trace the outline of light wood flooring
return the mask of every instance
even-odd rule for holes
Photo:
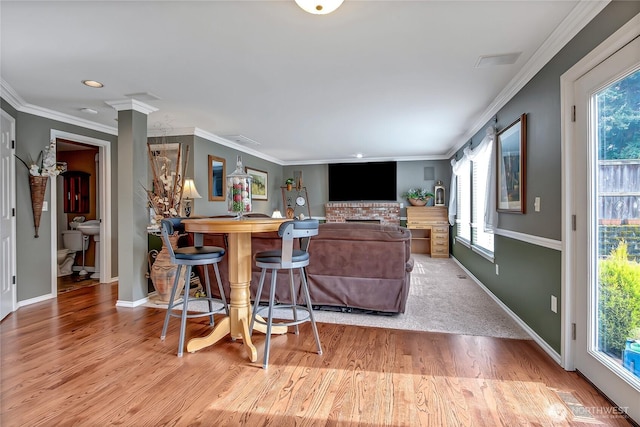
[[[325,354],[318,356],[308,323],[302,326],[299,337],[293,334],[273,337],[269,370],[261,369],[264,335],[254,334],[259,363],[249,363],[240,342],[226,339],[212,347],[180,358],[176,357],[178,319],[173,319],[165,343],[159,339],[165,311],[157,308],[116,308],[117,285],[102,284],[60,294],[57,299],[26,306],[1,322],[1,426],[188,426],[288,426],[292,425],[381,426],[529,426],[597,425],[622,426],[630,425],[578,374],[564,371],[532,341],[322,324],[318,325]],[[210,328],[204,319],[189,321],[189,336],[203,336]]]

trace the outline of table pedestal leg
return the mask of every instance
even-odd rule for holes
[[[254,363],[257,359],[257,352],[249,334],[250,308],[250,302],[251,258],[251,233],[230,233],[228,237],[229,249],[227,253],[229,269],[229,278],[231,290],[230,299],[229,316],[224,318],[220,322],[208,336],[200,338],[191,339],[187,346],[187,351],[194,352],[215,343],[228,334],[235,339],[242,339],[249,359]]]
[[[228,237],[229,249],[227,253],[229,269],[229,278],[231,290],[230,299],[229,316],[222,319],[210,334],[204,337],[191,339],[187,345],[187,351],[192,353],[215,343],[229,334],[234,339],[242,339],[248,356],[251,362],[255,362],[257,358],[257,352],[255,347],[252,343],[249,331],[249,326],[251,319],[250,288],[252,257],[250,233],[230,233]],[[287,332],[287,326],[275,326],[271,329],[273,334],[283,334]],[[261,332],[266,333],[266,326],[256,323],[253,329]]]

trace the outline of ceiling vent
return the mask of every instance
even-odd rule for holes
[[[153,94],[146,92],[141,92],[139,93],[125,94],[125,97],[133,99],[140,101],[153,101],[160,100],[160,98]]]
[[[246,145],[251,145],[256,146],[261,145],[260,143],[247,137],[243,135],[226,135],[222,137],[228,140],[239,144]]]
[[[513,53],[497,55],[490,55],[480,56],[477,61],[474,67],[477,68],[487,68],[495,66],[504,65],[512,65],[517,61],[520,56],[522,52],[516,52],[518,53]]]

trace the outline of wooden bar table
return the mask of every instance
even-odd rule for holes
[[[257,358],[257,350],[250,340],[249,327],[251,317],[250,286],[252,267],[251,233],[277,231],[281,223],[288,219],[272,218],[199,218],[197,219],[186,219],[182,221],[187,232],[194,233],[195,246],[203,246],[203,234],[210,233],[228,233],[228,255],[229,277],[231,291],[230,296],[229,315],[218,322],[211,333],[205,337],[193,338],[187,343],[187,351],[192,353],[215,343],[230,333],[232,339],[242,339],[247,353],[251,362],[255,362]],[[272,328],[272,333],[279,334],[286,333],[287,327]],[[255,323],[254,330],[266,333],[266,326]]]

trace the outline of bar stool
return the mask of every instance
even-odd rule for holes
[[[184,231],[181,218],[169,218],[161,220],[161,234],[170,256],[172,263],[178,266],[168,305],[161,336],[161,340],[165,340],[170,317],[181,317],[181,322],[177,357],[182,357],[184,346],[184,338],[186,326],[186,319],[206,316],[210,316],[210,325],[214,325],[214,313],[229,312],[217,263],[221,261],[225,253],[225,249],[215,246],[204,246],[198,247],[194,246],[182,247],[174,249],[170,244],[169,237],[176,231]],[[189,298],[189,280],[193,265],[206,265],[212,264],[215,272],[221,299],[212,298],[208,269],[204,268],[207,297]],[[209,306],[209,312],[187,314],[189,301],[199,301],[207,301]],[[180,296],[176,295],[179,285],[180,274],[183,266],[186,266],[184,294],[182,301],[175,302]],[[182,306],[181,313],[174,313],[174,308]],[[214,309],[214,303],[223,305]]]
[[[256,322],[267,326],[263,368],[267,369],[268,365],[272,324],[279,326],[295,326],[295,334],[299,334],[298,325],[310,320],[315,338],[319,355],[323,354],[316,325],[314,318],[306,275],[305,267],[309,265],[309,256],[308,249],[310,241],[310,237],[318,234],[318,220],[309,219],[307,220],[295,220],[282,223],[278,231],[279,236],[282,237],[282,249],[257,252],[255,256],[256,266],[262,268],[260,280],[254,304],[253,312],[249,330],[251,335]],[[289,269],[292,304],[274,304],[277,274],[279,269]],[[293,269],[300,269],[301,285],[306,302],[306,306],[297,305]],[[266,275],[267,270],[271,270],[271,277],[270,294],[268,306],[260,307],[259,303]],[[291,309],[293,320],[277,322],[273,322],[274,308],[283,309]],[[294,239],[300,239],[300,249],[293,249]],[[268,310],[267,321],[263,320],[260,315],[264,310]],[[303,311],[303,318],[298,316],[298,310]]]

